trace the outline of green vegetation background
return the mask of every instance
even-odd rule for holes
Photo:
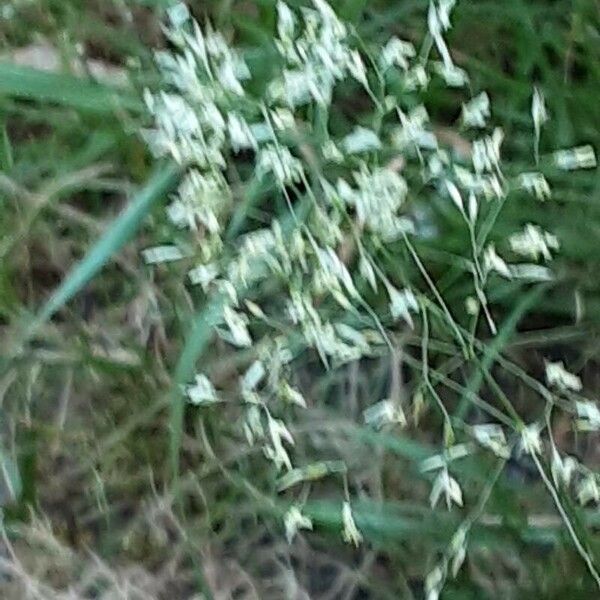
[[[421,597],[422,577],[457,525],[457,516],[393,502],[383,506],[357,503],[357,522],[370,544],[354,553],[339,541],[339,499],[324,500],[310,509],[320,532],[294,552],[281,545],[280,506],[261,493],[261,477],[249,459],[232,453],[225,459],[197,450],[203,435],[211,439],[218,433],[218,413],[182,419],[169,408],[173,374],[185,381],[194,367],[194,347],[177,362],[190,326],[190,300],[177,273],[152,272],[141,264],[138,250],[168,234],[160,206],[177,177],[176,169],[154,164],[137,135],[143,116],[137,88],[154,81],[150,48],[161,46],[160,1],[30,0],[0,7],[0,418],[2,472],[0,490],[7,533],[20,560],[49,590],[78,585],[91,568],[90,549],[120,582],[134,563],[147,573],[149,597],[191,598],[196,590],[221,598],[227,578],[255,588],[259,598],[279,597],[268,585],[275,571],[269,556],[294,564],[315,597],[322,597],[341,571],[354,582],[356,598]],[[531,139],[530,100],[534,83],[544,90],[551,118],[542,138],[542,153],[587,142],[600,149],[600,5],[594,0],[480,0],[458,2],[448,40],[457,63],[470,73],[472,90],[489,92],[495,121],[506,130],[506,159],[515,171],[529,160]],[[494,300],[504,312],[497,351],[507,352],[524,367],[539,368],[535,352],[570,358],[592,391],[597,389],[600,315],[600,178],[596,169],[576,175],[556,174],[553,201],[542,204],[511,202],[493,234],[500,238],[527,222],[536,222],[561,238],[557,282],[536,295],[509,284],[498,289]],[[476,530],[477,557],[445,591],[447,598],[592,598],[598,594],[557,523],[535,528],[524,515],[555,516],[539,482],[520,472],[494,491],[493,506],[504,518],[502,528]],[[414,442],[397,435],[376,435],[337,416],[328,416],[346,453],[360,452],[375,459],[382,474],[395,464],[398,490],[421,483],[414,462],[430,452],[428,436]],[[253,63],[267,69],[275,14],[271,0],[191,2],[197,16],[209,15],[217,27],[232,32]],[[424,31],[426,2],[410,0],[394,1],[343,0],[334,4],[371,44],[395,34],[418,42]],[[465,247],[460,225],[449,219],[440,235],[439,252],[430,257],[436,280],[448,303],[463,300],[464,288],[447,257]],[[450,129],[456,121],[462,95],[434,84],[426,98],[435,122]],[[32,68],[25,49],[39,46],[54,49],[58,65],[49,72]],[[107,84],[70,72],[83,55],[107,67]],[[0,580],[0,597],[25,597],[24,586],[5,577]],[[84,597],[98,597],[112,585],[107,574],[98,575]],[[572,509],[592,525],[586,541],[598,552],[600,544],[593,533],[598,514]],[[172,488],[173,443],[182,462],[176,488]],[[135,86],[114,85],[122,69],[130,69]],[[587,448],[597,466],[600,454]]]

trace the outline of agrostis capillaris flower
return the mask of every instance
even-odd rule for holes
[[[209,24],[200,26],[182,3],[171,8],[165,30],[171,48],[155,53],[163,88],[144,92],[150,123],[141,133],[155,156],[173,158],[186,172],[166,211],[174,229],[187,229],[191,234],[185,248],[165,244],[143,251],[148,264],[184,260],[191,262],[188,285],[200,288],[204,303],[218,303],[221,317],[213,331],[235,352],[251,352],[234,394],[219,390],[202,371],[182,391],[198,410],[220,402],[225,412],[232,403],[244,414],[239,428],[250,446],[258,446],[279,476],[278,490],[292,490],[304,482],[327,478],[343,482],[345,499],[341,516],[343,539],[356,546],[364,541],[348,492],[349,469],[339,461],[295,464],[294,411],[310,411],[313,403],[294,382],[294,371],[306,356],[315,353],[325,369],[333,370],[350,362],[397,351],[397,333],[412,331],[422,339],[423,357],[413,383],[415,398],[431,402],[442,418],[441,451],[422,470],[432,473],[431,505],[464,506],[467,515],[425,582],[428,600],[437,599],[447,578],[455,576],[465,559],[471,525],[477,520],[508,458],[519,453],[532,457],[589,571],[600,585],[591,556],[580,540],[556,491],[562,487],[582,503],[599,502],[598,477],[572,457],[562,456],[554,443],[549,418],[526,424],[507,398],[496,407],[472,397],[489,422],[471,424],[451,416],[436,388],[438,380],[428,367],[429,318],[434,316],[464,359],[478,365],[482,346],[474,336],[480,319],[492,340],[498,331],[487,289],[495,278],[539,284],[553,279],[552,258],[560,249],[560,238],[531,222],[502,242],[489,239],[502,208],[521,189],[535,202],[550,201],[551,191],[538,150],[549,115],[541,89],[532,89],[533,169],[509,177],[502,165],[503,129],[493,122],[493,99],[484,90],[469,99],[469,75],[455,64],[445,36],[452,26],[453,0],[435,0],[429,4],[426,36],[420,48],[396,36],[378,48],[365,43],[351,26],[340,20],[326,0],[316,0],[298,12],[278,1],[271,76],[266,85],[255,86],[250,60]],[[426,241],[416,202],[424,187],[462,222],[469,252],[460,259],[472,279],[473,294],[463,304],[448,306],[417,247]],[[548,411],[562,409],[586,431],[600,429],[597,405],[574,395],[581,393],[580,381],[560,364],[546,364],[547,387],[538,381]],[[439,136],[422,98],[432,80],[462,90],[464,101],[456,127],[469,142],[468,156],[460,155]],[[473,453],[491,453],[499,463],[478,501],[470,507],[453,466]],[[413,417],[406,400],[395,394],[375,399],[363,415],[368,428],[404,428]],[[344,132],[334,122],[340,96],[348,92],[366,97],[371,109]],[[556,152],[552,158],[554,166],[566,170],[595,167],[594,149],[586,146]],[[303,494],[292,504],[284,519],[287,540],[314,525],[303,511]],[[418,277],[410,279],[385,258],[388,248],[402,246]],[[546,476],[541,456],[552,456],[552,479]],[[261,218],[244,220],[256,204]],[[255,291],[268,283],[270,294],[261,296]]]

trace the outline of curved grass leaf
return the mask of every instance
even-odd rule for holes
[[[484,380],[489,373],[498,355],[508,343],[513,335],[519,322],[531,307],[535,305],[547,290],[547,286],[539,286],[533,288],[523,295],[500,327],[497,334],[492,340],[490,344],[485,347],[479,369],[474,373],[468,382],[466,388],[467,392],[461,401],[455,416],[459,419],[465,418],[470,405],[469,398],[480,390]]]
[[[182,440],[184,420],[185,399],[182,392],[181,387],[191,379],[195,371],[196,362],[205,350],[212,338],[214,326],[218,324],[222,317],[223,306],[226,301],[226,296],[219,295],[203,308],[197,312],[190,329],[190,333],[186,339],[176,367],[170,407],[170,418],[169,422],[170,434],[169,451],[173,482],[176,486],[179,476],[179,458]],[[298,208],[296,215],[286,214],[281,223],[284,234],[289,232],[305,219],[311,205],[306,197]],[[257,195],[264,193],[265,188],[257,181],[247,192],[248,196],[242,206],[252,205],[256,200]],[[236,213],[232,219],[231,230],[238,231],[242,226],[246,208],[242,208],[240,213]],[[243,295],[240,293],[240,301]]]
[[[416,536],[422,536],[441,545],[446,545],[465,517],[457,512],[433,511],[426,507],[405,503],[379,503],[361,500],[352,503],[352,512],[358,528],[367,540],[377,543],[385,543],[414,540]],[[472,528],[471,539],[474,544],[489,547],[504,548],[508,544],[517,544],[520,538],[523,543],[536,545],[557,544],[561,542],[561,522],[557,521],[550,524],[530,522],[520,529],[509,532],[506,526],[502,522],[498,523],[476,522]],[[335,531],[341,531],[343,526],[341,501],[308,501],[303,508],[303,513],[310,517],[316,526]]]
[[[185,401],[180,387],[190,380],[195,371],[197,359],[205,350],[212,337],[214,328],[221,318],[225,297],[219,296],[196,314],[190,329],[190,333],[186,339],[176,367],[171,401],[169,405],[170,409],[169,431],[169,444],[170,460],[173,478],[177,481],[179,470],[179,457],[182,440]]]
[[[112,113],[124,110],[139,111],[142,107],[142,103],[131,90],[115,88],[79,77],[62,73],[52,73],[8,63],[0,63],[0,95],[53,103],[95,113]]]
[[[159,167],[146,185],[133,199],[125,210],[117,218],[86,255],[71,271],[66,278],[42,308],[28,329],[25,339],[29,338],[39,326],[52,317],[57,311],[74,297],[101,269],[108,261],[132,236],[137,230],[152,207],[163,198],[173,187],[179,177],[180,169],[176,164],[168,164]]]

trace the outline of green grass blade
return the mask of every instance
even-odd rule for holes
[[[224,298],[219,296],[202,310],[197,313],[193,321],[190,333],[186,339],[176,367],[170,407],[169,431],[169,452],[173,481],[177,482],[179,471],[179,458],[183,431],[185,402],[182,391],[181,386],[190,380],[195,372],[196,361],[206,348],[212,337],[214,326],[218,324],[223,308]]]
[[[352,512],[358,528],[367,540],[382,544],[401,541],[409,541],[417,536],[421,536],[436,544],[446,545],[460,525],[463,517],[458,513],[453,513],[431,510],[424,506],[404,503],[378,503],[366,500],[352,502]],[[338,532],[342,532],[343,526],[341,502],[321,500],[307,502],[303,508],[303,513],[310,517],[317,527]],[[507,544],[516,543],[517,539],[510,540],[501,526],[477,523],[471,529],[470,539],[473,544],[487,547],[505,548]],[[559,543],[561,538],[560,523],[549,525],[524,525],[516,534],[525,544],[552,544]]]
[[[349,435],[366,445],[385,450],[403,458],[417,463],[426,459],[434,453],[434,449],[427,446],[404,435],[399,435],[376,431],[372,429],[355,425],[347,426]]]
[[[196,362],[206,348],[212,337],[214,326],[219,323],[226,298],[220,295],[215,298],[205,307],[196,314],[191,327],[190,333],[186,339],[176,367],[170,407],[170,418],[169,422],[170,432],[169,454],[173,484],[176,485],[179,477],[179,457],[183,433],[185,401],[180,387],[189,381],[195,373]],[[242,204],[241,211],[235,214],[227,235],[239,230],[242,226],[246,211],[245,207],[252,204],[264,190],[264,186],[259,182],[254,182],[249,188],[247,197]],[[281,223],[284,234],[292,231],[297,225],[296,219],[302,222],[308,214],[311,204],[306,197],[297,209],[295,218],[290,214],[286,214]]]
[[[1,446],[0,448],[0,509],[4,506],[16,503],[21,495],[22,487],[22,483],[19,471],[17,465],[10,457],[6,455]]]
[[[359,21],[362,14],[364,10],[367,5],[367,0],[345,0],[341,10],[342,17],[351,23],[355,24]]]
[[[541,285],[533,288],[523,295],[499,329],[497,334],[489,345],[486,346],[481,361],[480,367],[472,376],[468,382],[466,388],[467,392],[458,407],[455,415],[457,419],[465,419],[470,403],[469,399],[472,394],[477,394],[483,383],[484,377],[488,374],[498,355],[509,342],[519,322],[531,307],[535,305],[547,290],[547,286]]]
[[[13,168],[14,164],[13,149],[6,125],[3,123],[0,129],[0,169],[7,172]]]
[[[112,113],[124,110],[139,111],[143,105],[132,90],[115,88],[86,79],[67,74],[46,72],[13,64],[0,62],[0,97],[5,96],[14,97],[43,102],[48,102],[85,111],[97,113]]]
[[[180,171],[179,167],[173,164],[168,164],[158,169],[147,184],[137,195],[128,206],[90,250],[87,254],[72,270],[67,277],[42,308],[29,329],[25,340],[42,324],[52,317],[58,310],[68,302],[94,277],[114,254],[128,241],[139,227],[146,215],[156,203],[163,199],[176,183]]]

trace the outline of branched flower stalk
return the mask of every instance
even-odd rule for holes
[[[250,357],[233,399],[244,415],[239,429],[250,445],[258,445],[279,475],[279,491],[347,470],[339,461],[296,465],[289,407],[304,411],[311,403],[294,383],[295,366],[313,352],[326,369],[395,351],[398,334],[412,331],[423,339],[422,370],[414,387],[421,401],[431,400],[441,413],[443,448],[422,470],[436,472],[431,497],[432,506],[442,497],[448,507],[465,502],[459,481],[451,472],[454,462],[473,452],[489,452],[505,463],[517,441],[533,457],[555,501],[558,487],[574,488],[582,504],[600,499],[599,478],[573,459],[561,457],[552,440],[551,421],[526,426],[514,410],[489,412],[490,423],[471,425],[455,420],[436,389],[441,380],[428,367],[429,318],[445,324],[448,339],[457,345],[465,360],[480,368],[478,331],[494,338],[497,328],[487,290],[491,281],[499,278],[536,284],[554,278],[548,264],[561,245],[556,236],[531,223],[501,244],[488,241],[504,204],[520,189],[540,202],[551,199],[551,187],[541,171],[540,142],[548,114],[541,89],[532,90],[534,170],[508,177],[502,165],[503,130],[491,124],[492,106],[487,92],[465,100],[458,129],[470,139],[468,156],[455,151],[438,136],[421,99],[432,78],[466,91],[469,75],[454,63],[444,35],[450,28],[454,0],[432,0],[427,16],[428,33],[419,52],[410,42],[394,37],[381,47],[368,46],[349,25],[342,22],[325,0],[313,0],[312,6],[296,12],[280,1],[269,83],[254,86],[252,70],[242,51],[230,45],[222,33],[196,23],[182,3],[170,9],[165,32],[172,47],[156,54],[163,89],[144,92],[151,121],[142,134],[154,156],[174,159],[186,173],[166,212],[175,229],[190,230],[186,242],[147,248],[143,256],[148,263],[191,260],[188,285],[201,289],[202,304],[219,298],[223,306],[214,332],[234,351],[249,351]],[[419,201],[435,196],[463,222],[469,254],[461,258],[475,291],[461,306],[448,306],[419,250],[427,240],[419,216]],[[600,430],[598,407],[579,395],[578,379],[559,365],[547,364],[548,387],[538,382],[546,401],[571,411],[580,429]],[[445,559],[428,578],[429,599],[437,598],[448,573],[456,573],[464,559],[471,518],[458,532]],[[397,397],[375,399],[364,415],[368,426],[404,427],[407,422],[405,408]],[[225,396],[201,371],[184,391],[192,405],[203,407],[224,401]],[[594,150],[586,146],[554,153],[553,166],[568,170],[595,166]],[[340,97],[363,96],[372,108],[344,130],[339,124]],[[342,519],[345,540],[357,545],[362,540],[346,488]],[[285,517],[286,536],[291,540],[299,529],[313,529],[297,501]],[[589,570],[598,579],[592,557],[577,536],[563,507],[559,509]],[[552,480],[542,466],[544,428],[548,428]],[[406,263],[396,269],[389,259],[391,247]],[[484,505],[497,477],[483,491]]]

